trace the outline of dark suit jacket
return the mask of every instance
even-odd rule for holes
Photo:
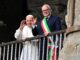
[[[61,21],[60,17],[56,16],[50,16],[48,20],[47,19],[47,23],[51,31],[52,32],[61,30]],[[39,21],[36,29],[37,29],[37,31],[38,35],[42,35],[44,33],[41,26],[41,21]]]
[[[47,21],[47,23],[51,31],[52,32],[61,30],[61,21],[60,17],[56,16],[50,16]],[[41,52],[40,57],[41,58],[42,58],[43,48],[44,45],[44,60],[46,60],[46,56],[47,48],[47,39],[46,37],[44,44],[45,42],[45,46],[43,43],[43,39],[42,37],[40,44],[40,54]],[[39,21],[36,28],[37,30],[38,35],[42,35],[44,33],[42,29],[41,24],[42,21]],[[40,59],[40,60],[41,60],[42,59]]]
[[[32,32],[34,36],[38,35],[38,30],[37,32],[36,25],[33,29],[32,27]]]
[[[57,16],[50,16],[48,20],[47,19],[47,23],[51,31],[52,32],[61,30],[61,19]],[[44,60],[46,60],[46,56],[47,48],[47,39],[45,39],[45,46],[43,43],[43,38],[41,38],[40,47],[39,46],[40,50],[40,60],[42,59],[43,47],[44,45]],[[33,30],[32,28],[33,34],[34,36],[38,35],[42,35],[44,33],[42,29],[41,24],[42,21],[38,21],[37,28],[36,26]]]

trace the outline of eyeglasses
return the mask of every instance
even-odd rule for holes
[[[42,10],[42,12],[51,10],[49,9],[44,9],[46,10]]]

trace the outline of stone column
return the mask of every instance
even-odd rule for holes
[[[76,4],[75,2],[75,14],[74,25],[77,26],[75,25],[80,25],[80,0],[75,0]]]
[[[65,19],[66,21],[67,27],[71,27],[73,25],[74,15],[74,10],[75,6],[74,2],[75,4],[75,0],[68,0],[67,9],[67,14],[65,18],[67,19]]]

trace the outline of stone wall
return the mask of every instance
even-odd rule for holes
[[[67,27],[68,27],[66,31],[66,35],[64,41],[63,47],[59,55],[59,59],[57,60],[80,60],[80,0],[68,0],[67,11],[66,19]],[[73,3],[73,1],[74,1],[74,2]]]
[[[80,25],[80,0],[75,0],[76,4],[75,2],[75,16],[74,23],[75,21],[74,25]]]
[[[80,60],[80,31],[76,31],[76,32],[69,33],[67,37],[65,39],[63,47],[59,55],[59,60]]]

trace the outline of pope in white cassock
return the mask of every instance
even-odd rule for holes
[[[34,19],[33,15],[27,15],[26,18],[26,20],[23,20],[20,25],[20,26],[16,31],[14,35],[17,40],[25,40],[26,38],[33,37],[32,31],[32,27],[33,19]],[[36,41],[32,41],[33,43],[30,42],[30,41],[26,41],[22,50],[20,60],[38,60],[39,59],[38,56],[38,48],[37,44],[35,46],[35,43],[37,43]]]

